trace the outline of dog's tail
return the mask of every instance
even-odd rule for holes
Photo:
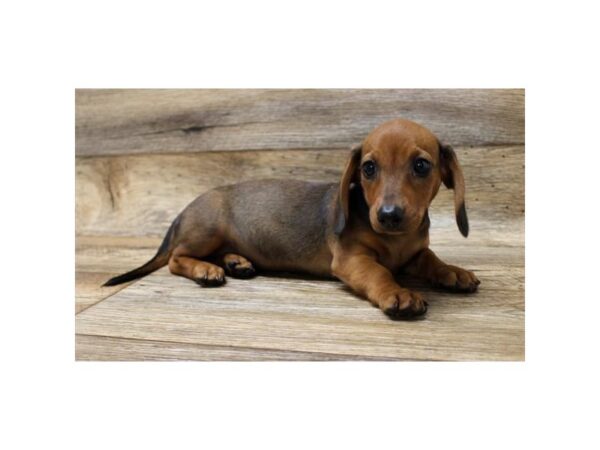
[[[149,261],[143,265],[126,273],[117,276],[110,279],[103,284],[103,286],[112,286],[120,284],[143,277],[151,273],[164,266],[168,263],[171,251],[172,250],[171,245],[176,228],[179,222],[179,215],[171,225],[164,238],[155,256]]]

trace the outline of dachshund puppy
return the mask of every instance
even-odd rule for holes
[[[352,150],[339,184],[278,180],[252,181],[215,188],[198,197],[173,221],[155,257],[141,267],[107,281],[104,285],[111,286],[144,276],[168,264],[171,273],[189,278],[203,286],[218,286],[225,283],[225,272],[232,277],[251,278],[259,270],[302,272],[325,277],[335,276],[393,318],[406,318],[424,314],[428,306],[421,295],[400,286],[393,275],[400,270],[424,278],[435,285],[455,291],[474,292],[480,282],[472,272],[444,263],[429,248],[429,225],[428,208],[442,184],[453,190],[456,219],[460,232],[466,237],[468,233],[464,178],[455,153],[450,146],[441,144],[429,130],[411,121],[398,119],[384,123],[369,134],[360,146]]]

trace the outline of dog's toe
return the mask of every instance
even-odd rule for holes
[[[203,287],[217,287],[222,285],[225,284],[225,279],[224,275],[219,277],[207,277],[195,278],[194,280],[195,282]]]

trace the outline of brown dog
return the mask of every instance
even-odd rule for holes
[[[473,292],[480,283],[472,272],[443,263],[429,248],[429,224],[428,209],[442,182],[454,191],[456,219],[461,233],[466,237],[468,233],[464,179],[453,148],[440,143],[430,131],[411,121],[398,119],[384,123],[369,134],[361,146],[353,149],[339,185],[279,180],[252,181],[213,189],[196,198],[173,222],[154,258],[141,267],[105,282],[109,286],[142,277],[167,264],[172,273],[186,277],[204,286],[219,286],[225,282],[225,270],[232,277],[249,278],[256,274],[255,269],[304,272],[320,276],[335,276],[392,317],[409,317],[424,314],[428,307],[421,295],[401,287],[392,275],[401,269],[412,275],[423,277],[435,285],[453,290]]]

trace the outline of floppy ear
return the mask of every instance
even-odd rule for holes
[[[351,182],[355,180],[356,173],[361,159],[362,145],[359,145],[352,148],[350,156],[347,162],[341,178],[339,190],[339,197],[337,207],[336,216],[335,233],[339,235],[344,229],[349,217],[349,204],[350,186]]]
[[[464,237],[468,237],[469,227],[465,204],[465,186],[464,177],[457,158],[456,154],[451,146],[439,143],[440,153],[440,164],[442,181],[447,188],[454,190],[454,202],[456,219],[459,230]]]

